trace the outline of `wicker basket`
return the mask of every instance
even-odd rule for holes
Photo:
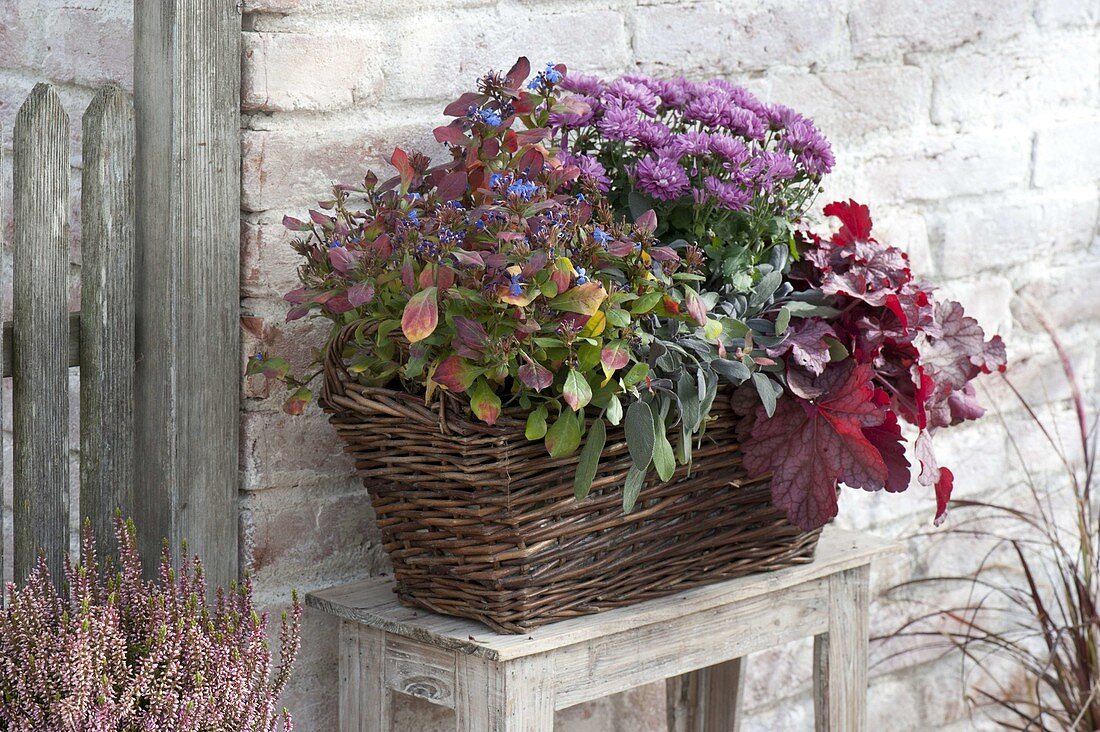
[[[525,414],[505,412],[492,428],[472,418],[457,399],[444,397],[430,409],[421,397],[387,389],[362,386],[348,378],[340,358],[341,337],[327,355],[323,403],[370,493],[385,547],[393,563],[397,594],[404,603],[448,615],[474,618],[501,632],[520,633],[542,624],[664,596],[693,586],[812,561],[820,531],[806,533],[791,524],[771,504],[769,482],[746,479],[734,435],[735,417],[724,394],[715,401],[703,444],[694,451],[690,474],[682,465],[667,484],[653,476],[641,492],[633,513],[622,514],[620,490],[631,462],[622,429],[609,426],[606,446],[589,498],[575,501],[572,485],[577,456],[552,460],[542,444],[524,438]]]

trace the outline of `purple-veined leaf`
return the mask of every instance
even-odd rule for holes
[[[373,282],[365,281],[356,284],[349,288],[347,295],[348,300],[353,307],[358,307],[369,302],[373,299],[375,292],[375,288]]]

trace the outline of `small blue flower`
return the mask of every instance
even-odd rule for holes
[[[585,284],[589,281],[586,275],[587,275],[586,269],[581,267],[576,267],[577,276],[576,277],[576,284],[581,285]]]
[[[522,276],[518,273],[511,275],[511,282],[509,288],[510,295],[518,297],[523,295]]]
[[[411,209],[406,215],[407,220],[413,224],[419,224],[419,215],[417,209]]]
[[[562,74],[554,68],[554,64],[551,62],[547,62],[546,69],[542,75],[549,84],[558,84],[562,79]]]
[[[479,113],[481,121],[490,126],[495,127],[501,125],[503,120],[497,112],[489,109],[482,109]]]
[[[495,188],[499,186],[503,180],[505,176],[500,173],[492,173],[489,178],[489,183],[490,187]]]
[[[479,230],[484,230],[486,225],[485,221],[482,219],[480,219],[475,222],[475,228]]]
[[[525,200],[529,200],[539,188],[534,183],[527,181],[516,181],[509,185],[507,192],[510,194],[514,194],[519,196]]]
[[[417,192],[409,192],[407,195],[409,199],[413,201],[421,199],[421,194]]]
[[[577,195],[576,193],[576,200],[579,202],[583,203],[587,201],[587,200],[586,196],[582,193],[578,193]]]
[[[338,248],[343,246],[342,242],[338,240],[334,239],[328,245],[330,249],[333,248]]]
[[[255,355],[255,359],[258,361],[263,361],[265,357],[263,353],[261,352],[256,352]]]
[[[596,242],[602,246],[606,247],[611,240],[611,236],[598,226],[594,228],[593,237]]]
[[[538,90],[541,84],[541,75],[534,78],[528,82],[527,87],[530,90],[534,91]]]

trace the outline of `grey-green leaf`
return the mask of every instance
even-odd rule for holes
[[[574,494],[577,500],[583,500],[588,494],[591,488],[606,441],[606,428],[602,419],[596,419],[589,430],[585,445],[580,454],[574,481]]]
[[[639,400],[631,404],[626,413],[625,422],[625,434],[628,447],[634,466],[640,470],[646,470],[653,459],[655,438],[652,411],[647,403]]]
[[[749,301],[750,307],[759,307],[768,301],[782,283],[782,274],[777,271],[772,271],[763,277],[754,289]]]
[[[641,490],[644,485],[647,469],[640,469],[633,465],[627,472],[623,489],[623,512],[628,513],[632,512]]]
[[[609,402],[605,412],[605,415],[610,423],[617,426],[621,423],[623,415],[623,411],[621,402],[617,395],[613,395],[609,398]]]
[[[776,317],[775,324],[775,334],[778,336],[785,333],[789,325],[791,316],[791,312],[788,307],[784,306],[780,310]]]
[[[753,373],[750,370],[744,363],[727,359],[718,358],[711,361],[711,368],[720,376],[733,383],[738,385],[749,379]]]
[[[775,409],[777,396],[772,381],[763,373],[757,372],[752,375],[753,382],[759,395],[768,417],[773,416]]]

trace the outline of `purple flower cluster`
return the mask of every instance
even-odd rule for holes
[[[144,581],[132,527],[117,520],[122,570],[104,581],[95,562],[95,545],[90,529],[86,529],[82,549],[83,565],[66,564],[66,593],[58,594],[42,560],[21,590],[9,585],[9,606],[0,613],[0,730],[84,730],[88,732],[114,732],[118,730],[248,730],[259,732],[291,731],[290,714],[278,703],[298,651],[301,608],[296,600],[280,631],[281,658],[275,666],[267,643],[267,616],[253,610],[250,582],[224,593],[219,587],[216,605],[209,607],[201,564],[196,559],[184,560],[178,572],[172,571],[170,555],[164,552],[158,581]]]
[[[622,192],[637,190],[658,201],[670,202],[691,196],[697,204],[708,202],[725,211],[746,211],[758,200],[771,207],[778,201],[796,210],[824,175],[831,171],[835,162],[830,145],[811,120],[784,106],[763,104],[749,92],[724,80],[697,82],[684,79],[658,79],[630,74],[608,83],[592,76],[566,75],[560,86],[573,94],[569,113],[553,117],[555,135],[565,153],[564,162],[581,167],[581,175],[604,192],[618,188]]]

